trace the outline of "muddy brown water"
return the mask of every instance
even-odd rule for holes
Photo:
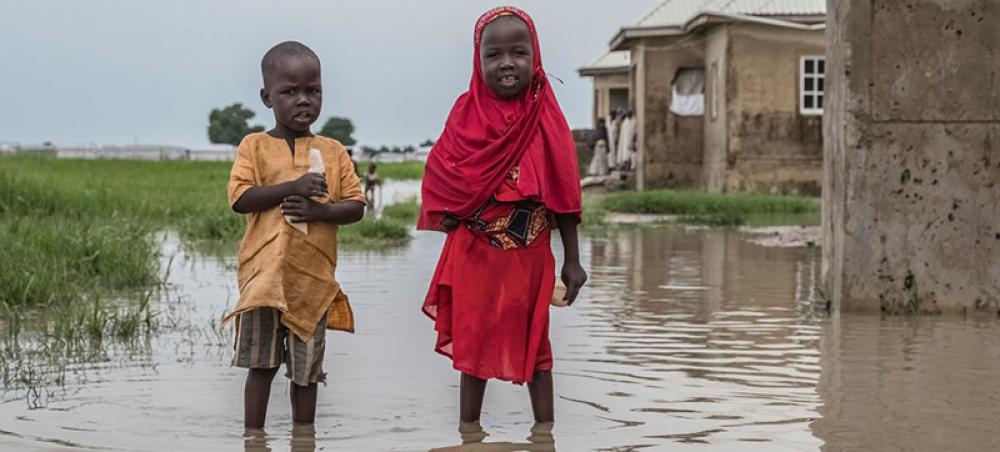
[[[186,250],[171,238],[164,243],[164,261],[173,256],[169,296],[157,306],[175,326],[152,338],[140,353],[121,352],[105,361],[72,365],[64,388],[56,389],[43,408],[29,409],[22,391],[7,391],[0,405],[0,450],[340,450],[349,451],[432,450],[763,450],[997,450],[1000,446],[995,424],[1000,417],[1000,326],[996,319],[937,317],[881,319],[877,316],[827,316],[814,295],[819,269],[818,250],[809,248],[775,249],[751,244],[741,232],[660,227],[632,227],[583,236],[581,253],[592,279],[576,306],[552,311],[558,422],[551,431],[533,426],[526,389],[506,383],[490,382],[481,430],[458,431],[457,416],[457,376],[446,359],[433,353],[434,331],[418,308],[444,238],[436,233],[417,233],[410,246],[384,251],[341,249],[339,277],[352,298],[358,321],[357,335],[329,332],[326,362],[330,385],[321,388],[316,429],[292,428],[285,380],[279,377],[273,387],[266,434],[244,437],[241,425],[243,371],[229,367],[228,337],[215,334],[210,323],[236,299],[232,254]]]

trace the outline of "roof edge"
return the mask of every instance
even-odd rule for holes
[[[704,25],[719,23],[719,19],[735,22],[747,22],[780,27],[804,30],[820,30],[825,28],[825,14],[781,15],[757,15],[735,14],[706,10],[702,10],[681,26],[660,26],[648,27],[630,26],[622,27],[609,43],[610,51],[628,50],[628,42],[636,39],[646,37],[678,36],[692,33]]]
[[[613,67],[581,67],[577,71],[581,77],[591,76],[608,75],[627,73],[630,71],[630,66],[615,66]]]

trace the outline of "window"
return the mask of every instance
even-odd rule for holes
[[[719,110],[719,66],[718,61],[711,62],[710,71],[711,86],[710,101],[710,116],[712,120],[718,118]]]
[[[800,73],[800,113],[804,115],[820,115],[823,113],[825,82],[825,58],[821,56],[806,56],[801,58]]]
[[[679,68],[675,74],[672,84],[672,89],[670,103],[670,111],[679,116],[700,116],[704,115],[705,105],[705,97],[704,93],[705,83],[705,76],[703,68]]]

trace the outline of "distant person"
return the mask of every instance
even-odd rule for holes
[[[273,110],[276,125],[269,131],[250,134],[240,143],[228,186],[229,201],[234,211],[247,215],[247,229],[239,248],[239,302],[224,320],[235,319],[235,352],[232,365],[249,369],[244,392],[245,425],[249,430],[263,428],[272,381],[281,363],[286,365],[285,375],[292,381],[290,393],[293,421],[297,424],[313,424],[315,417],[318,382],[324,381],[325,332],[326,328],[354,332],[353,316],[346,297],[334,277],[337,261],[337,226],[356,222],[364,216],[365,200],[348,154],[338,141],[313,134],[309,129],[319,116],[322,104],[320,60],[313,51],[299,42],[284,42],[268,50],[261,63],[263,86],[259,94],[265,106]],[[311,148],[320,150],[325,173],[309,173]],[[285,216],[295,222],[308,224],[307,234],[291,226]]]
[[[554,421],[552,366],[552,352],[548,336],[550,303],[554,303],[555,263],[550,244],[550,230],[558,226],[566,255],[561,277],[567,290],[557,303],[571,305],[587,278],[579,259],[577,228],[581,212],[580,180],[574,140],[543,69],[535,27],[527,13],[512,7],[499,7],[484,14],[475,25],[473,74],[469,90],[456,100],[441,137],[430,154],[423,183],[419,229],[447,232],[447,239],[423,305],[423,312],[435,321],[436,351],[451,358],[454,369],[462,372],[460,388],[460,421],[468,423],[479,421],[487,380],[494,378],[528,386],[534,417],[538,423]]]
[[[370,162],[368,166],[368,170],[365,176],[365,196],[370,204],[374,204],[376,188],[380,188],[382,184],[377,172],[377,164],[374,162]]]
[[[589,142],[593,154],[588,171],[589,175],[596,176],[605,176],[608,172],[608,150],[607,146],[608,140],[608,130],[605,124],[605,118],[599,118],[595,129],[592,133]]]
[[[619,130],[617,149],[616,164],[617,168],[624,171],[632,170],[634,161],[636,142],[636,122],[633,111],[629,110],[624,113]]]
[[[617,167],[617,155],[618,131],[620,130],[621,120],[621,112],[617,109],[613,109],[607,122],[608,136],[608,167],[612,169]]]

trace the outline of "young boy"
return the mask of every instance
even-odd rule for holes
[[[286,363],[286,375],[292,382],[290,396],[294,423],[310,424],[314,423],[318,382],[326,380],[323,365],[326,328],[353,332],[353,315],[347,299],[335,278],[338,226],[361,220],[366,205],[350,158],[341,144],[332,139],[311,134],[310,127],[317,119],[322,105],[320,62],[315,53],[299,42],[284,42],[267,51],[261,63],[263,87],[259,93],[264,104],[273,111],[276,123],[272,130],[248,135],[241,141],[228,184],[229,203],[234,211],[247,215],[247,229],[241,244],[238,262],[239,302],[225,320],[234,318],[236,332],[233,365],[249,369],[244,396],[246,428],[263,429],[272,379],[281,363]],[[326,173],[309,173],[311,149],[320,150]],[[304,233],[290,222],[309,224]]]

